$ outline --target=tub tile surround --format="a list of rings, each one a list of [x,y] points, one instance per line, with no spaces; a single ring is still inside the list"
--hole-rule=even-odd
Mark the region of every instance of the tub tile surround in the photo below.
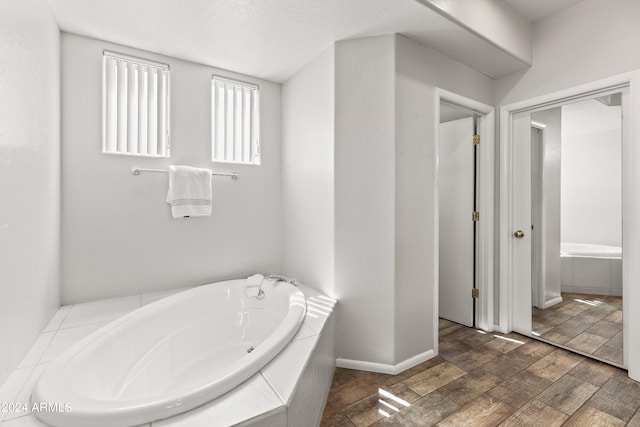
[[[39,361],[39,363],[47,363],[53,361],[57,356],[83,338],[106,324],[106,322],[102,323],[97,323],[64,329],[59,329],[55,334],[49,345]]]
[[[55,334],[55,330],[50,332],[42,332],[36,341],[22,361],[18,368],[31,367],[37,365],[49,347],[52,340]]]
[[[69,311],[62,323],[62,328],[69,328],[86,325],[109,322],[136,309],[141,307],[141,295],[136,296],[110,299],[79,304],[74,305]]]
[[[302,375],[307,361],[303,355],[307,354],[311,354],[316,343],[314,337],[295,340],[283,350],[281,356],[271,362],[261,371],[264,378],[276,392],[280,400],[287,404],[291,403],[295,389],[298,383],[299,375],[293,376],[288,373],[292,371]]]
[[[333,311],[337,302],[304,285],[298,286],[307,297],[308,309],[304,322],[290,345],[256,375],[236,389],[209,403],[186,413],[149,424],[143,427],[230,426],[268,426],[300,425],[300,419],[316,418],[307,425],[318,425],[335,367]],[[183,288],[176,290],[63,306],[58,310],[25,357],[19,367],[12,372],[0,389],[0,402],[25,402],[29,405],[31,391],[40,375],[52,360],[65,350],[92,332],[111,321],[140,307],[189,288]],[[28,412],[0,412],[0,424],[9,427],[47,426]]]
[[[622,296],[622,259],[610,258],[566,257],[561,257],[561,292],[619,296]]]
[[[257,374],[231,392],[223,395],[214,401],[201,406],[190,411],[167,419],[153,422],[152,427],[223,426],[231,426],[239,424],[249,418],[257,418],[277,416],[284,411],[283,403],[261,374]]]
[[[49,363],[40,363],[31,369],[31,371],[26,381],[14,399],[8,402],[29,402],[30,400],[31,391],[35,385],[36,382],[42,373],[47,367]],[[25,412],[6,412],[3,422],[5,423],[10,420],[24,416],[28,416],[32,413],[27,403]]]
[[[59,308],[43,331],[44,332],[52,332],[57,330],[61,327],[62,323],[73,306],[74,305],[66,305]]]
[[[17,369],[12,372],[7,380],[0,389],[0,402],[26,403],[29,410],[31,391],[37,380],[48,364],[62,352],[89,334],[112,320],[141,306],[141,296],[112,299],[87,303],[63,306],[59,308],[26,355]],[[2,424],[10,427],[23,426],[46,426],[27,411],[25,412],[0,412],[0,420]]]

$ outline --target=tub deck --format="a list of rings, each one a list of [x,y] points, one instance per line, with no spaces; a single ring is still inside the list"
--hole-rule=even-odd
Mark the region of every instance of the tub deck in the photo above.
[[[288,347],[258,373],[232,391],[196,409],[180,415],[147,424],[141,427],[207,425],[215,426],[252,425],[268,425],[287,426],[306,425],[316,412],[319,420],[335,367],[334,338],[334,317],[332,313],[337,302],[304,285],[299,285],[307,300],[313,302],[315,307],[327,307],[309,311],[305,317],[302,325]],[[175,294],[185,288],[148,294],[63,306],[55,314],[18,367],[11,372],[0,391],[0,401],[22,403],[17,410],[0,413],[2,425],[8,427],[28,425],[47,427],[31,412],[30,397],[33,386],[46,367],[61,353],[91,333],[110,322],[136,309],[162,298]],[[310,377],[315,384],[309,388]],[[300,407],[302,400],[307,406]]]

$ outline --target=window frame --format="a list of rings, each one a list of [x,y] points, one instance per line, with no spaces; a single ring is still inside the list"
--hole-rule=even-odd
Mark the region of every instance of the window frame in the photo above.
[[[170,158],[171,152],[171,140],[170,123],[171,117],[170,98],[171,90],[170,65],[149,59],[107,50],[103,50],[102,97],[102,154],[119,155],[152,158]],[[115,119],[110,119],[109,114],[114,112],[109,108],[110,104],[107,91],[115,89],[109,87],[107,69],[110,60],[115,60],[119,62],[125,62],[145,69],[148,76],[152,75],[151,69],[166,72],[166,87],[164,87],[164,100],[159,99],[160,82],[155,90],[156,100],[155,110],[156,136],[156,153],[149,150],[141,153],[139,144],[140,132],[139,128],[140,120],[135,121],[138,132],[138,136],[136,141],[137,151],[129,151],[128,143],[130,119],[128,112],[132,96],[127,85],[127,94],[127,141],[125,141],[126,150],[119,149],[118,135],[116,136],[115,143],[108,138],[109,132],[113,132],[117,135],[121,132],[117,124],[120,118],[116,111],[116,126],[110,130],[109,121]],[[162,148],[159,126],[161,111],[164,116],[164,145]],[[147,102],[145,119],[147,129],[149,129],[148,112],[149,106]],[[140,96],[139,89],[136,88],[138,100],[135,108],[139,108],[139,102]],[[119,103],[119,97],[116,93],[115,102]],[[148,135],[145,131],[146,138],[148,144]],[[115,91],[120,89],[116,84]],[[148,83],[145,90],[150,89]],[[116,80],[120,73],[116,73]],[[127,68],[127,73],[131,72]]]
[[[214,74],[211,79],[211,162],[219,163],[260,166],[261,162],[260,119],[261,103],[261,88],[259,84],[239,80]],[[250,103],[247,110],[242,110],[246,105],[244,100],[241,107],[242,114],[241,120],[242,137],[247,134],[246,130],[247,122],[249,127],[249,143],[241,141],[239,145],[235,137],[238,123],[232,120],[234,131],[228,132],[229,117],[227,113],[228,105],[225,96],[224,113],[223,119],[218,117],[220,99],[217,95],[217,88],[219,83],[224,84],[227,91],[227,85],[232,85],[234,92],[234,99],[238,100],[236,89],[241,88],[245,97],[249,97]],[[226,154],[229,150],[233,151],[233,158],[239,152],[248,151],[248,160],[243,160],[246,155],[240,154],[241,159],[229,159]],[[219,135],[224,135],[224,142],[218,139]],[[224,130],[220,131],[220,123],[224,124]],[[231,133],[234,141],[227,141]],[[243,116],[249,111],[249,119]],[[224,152],[222,156],[218,154],[220,150]],[[234,100],[234,108],[237,106]]]

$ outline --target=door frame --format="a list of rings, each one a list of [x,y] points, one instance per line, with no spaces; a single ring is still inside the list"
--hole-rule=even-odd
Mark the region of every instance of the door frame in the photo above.
[[[494,331],[493,313],[494,307],[494,200],[495,128],[495,108],[491,106],[441,88],[435,88],[435,115],[437,124],[434,130],[435,151],[436,161],[434,185],[434,207],[435,227],[434,250],[435,264],[434,279],[435,287],[434,302],[434,336],[439,337],[438,321],[439,307],[439,187],[439,143],[440,103],[442,101],[479,113],[478,122],[478,131],[481,138],[478,159],[477,187],[478,209],[480,216],[477,229],[476,282],[479,293],[476,315],[476,324],[478,328],[488,331]],[[436,338],[435,347],[437,353],[438,340]],[[469,217],[471,221],[471,211]]]
[[[640,197],[634,196],[640,193],[640,174],[634,172],[634,167],[640,167],[640,70],[618,75],[507,105],[499,107],[500,151],[499,194],[500,200],[499,215],[500,221],[499,232],[499,285],[500,291],[499,304],[499,331],[506,333],[512,331],[517,303],[514,297],[518,295],[518,278],[514,277],[513,258],[513,206],[514,190],[512,180],[516,172],[512,166],[513,143],[513,116],[519,112],[537,109],[619,87],[629,86],[628,100],[623,118],[622,166],[623,228],[624,259],[632,260],[640,258],[640,221],[635,220],[640,216]],[[631,378],[640,382],[640,309],[631,312],[630,308],[640,304],[640,287],[630,285],[640,282],[640,262],[623,262],[623,340],[624,364]]]
[[[532,209],[531,249],[532,257],[531,267],[532,275],[532,283],[534,275],[537,278],[538,284],[536,288],[536,292],[532,292],[532,305],[541,305],[544,307],[545,296],[542,291],[546,289],[545,276],[542,270],[542,261],[541,257],[543,244],[541,240],[543,236],[542,217],[542,200],[541,196],[542,188],[542,177],[543,173],[542,169],[544,162],[544,131],[545,125],[532,122],[531,125],[532,138],[531,136],[532,145],[531,149],[532,157],[532,166],[531,168],[532,188],[531,196],[533,209],[534,202],[540,208],[535,217]],[[537,140],[535,154],[533,148],[533,132],[535,128]]]

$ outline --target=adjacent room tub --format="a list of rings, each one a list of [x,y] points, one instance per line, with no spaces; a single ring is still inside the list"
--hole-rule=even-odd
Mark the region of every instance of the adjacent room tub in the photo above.
[[[198,287],[143,307],[96,331],[65,352],[49,366],[40,378],[32,395],[32,402],[69,407],[70,411],[60,410],[43,411],[36,414],[41,420],[54,426],[75,427],[126,426],[137,425],[179,414],[217,398],[247,380],[259,371],[285,347],[299,329],[306,313],[306,301],[302,292],[288,282],[263,283],[264,298],[247,297],[244,280],[231,280]]]
[[[561,284],[562,292],[580,293],[622,296],[622,247],[577,243],[562,243],[561,250],[562,284]]]

